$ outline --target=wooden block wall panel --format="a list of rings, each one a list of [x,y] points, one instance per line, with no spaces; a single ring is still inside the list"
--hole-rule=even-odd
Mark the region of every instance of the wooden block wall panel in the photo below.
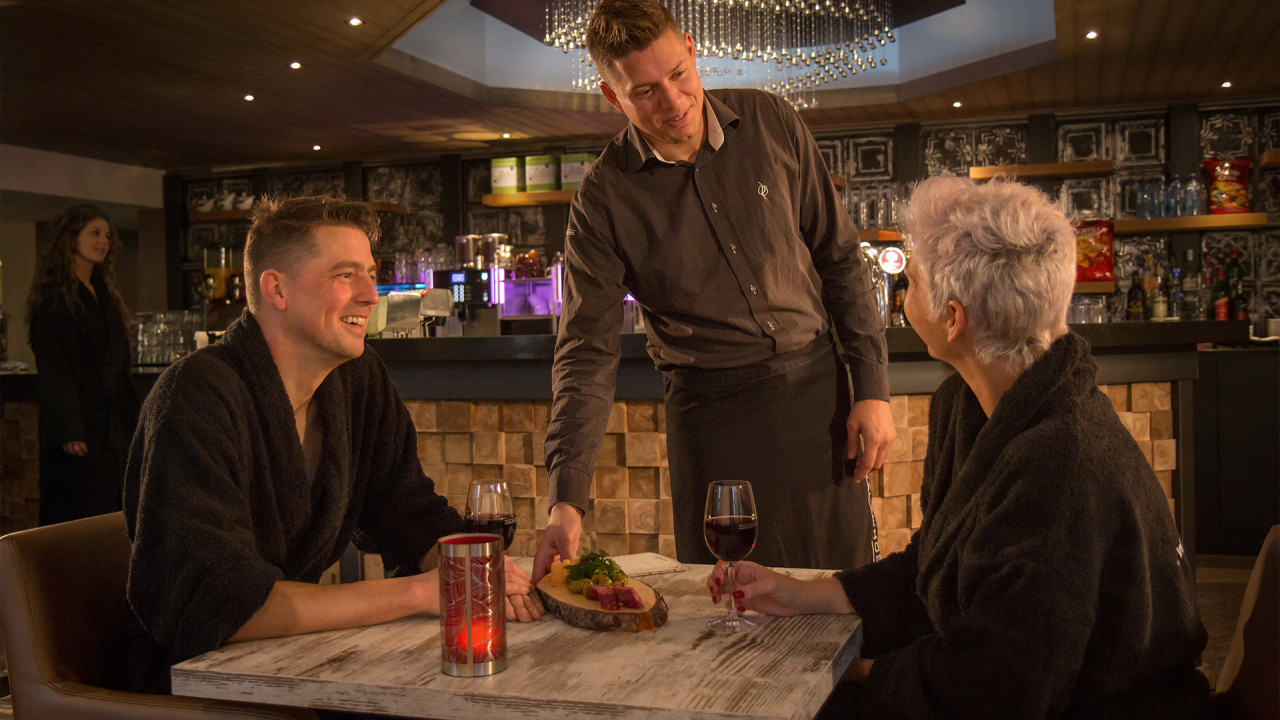
[[[437,406],[436,402],[418,401],[406,403],[410,410],[415,428],[419,433],[429,432],[433,432],[437,430]]]
[[[912,530],[908,528],[881,530],[879,533],[879,545],[882,558],[890,554],[904,550],[909,543],[912,535]]]
[[[502,478],[508,483],[510,493],[513,498],[526,498],[531,499],[536,496],[536,468],[531,464],[508,464],[503,466]]]
[[[669,499],[663,499],[659,501],[659,534],[674,535],[674,523],[673,502]]]
[[[604,435],[596,462],[597,466],[603,465],[610,466],[619,466],[626,465],[625,442],[625,434],[609,433]]]
[[[534,530],[522,530],[518,528],[512,543],[507,553],[512,556],[526,556],[530,557],[536,554],[538,543],[538,538]]]
[[[627,514],[627,499],[612,499],[596,498],[595,503],[595,511],[596,529],[599,533],[614,534],[624,534],[628,531]]]
[[[417,453],[420,461],[424,466],[430,464],[438,464],[444,462],[444,437],[436,433],[420,432],[417,435]]]
[[[472,464],[472,456],[471,435],[467,433],[449,433],[444,435],[445,462],[456,464]]]
[[[891,396],[889,401],[891,414],[894,426],[898,428],[908,427],[908,396]]]
[[[662,436],[655,432],[630,432],[625,435],[625,448],[626,466],[631,467],[658,467],[663,463],[665,454],[663,450]]]
[[[658,419],[659,412],[659,403],[655,402],[628,401],[626,405],[626,432],[659,432]]]
[[[927,451],[928,434],[928,430],[927,426],[921,427],[913,427],[910,428],[911,438],[911,459],[914,461],[920,461],[924,459]]]
[[[479,431],[471,434],[472,442],[472,461],[477,464],[495,464],[502,465],[505,461],[505,441],[501,432],[491,431]],[[497,416],[495,412],[495,425]]]
[[[471,402],[463,401],[441,401],[437,409],[437,429],[446,432],[469,432],[473,429],[474,419],[474,406]]]
[[[596,540],[595,549],[604,550],[610,554],[616,556],[630,553],[629,536],[624,533],[620,534],[606,533],[597,533]]]
[[[889,497],[873,497],[871,501],[872,509],[876,519],[877,527],[880,531],[909,527],[908,506],[908,496],[898,496]]]
[[[545,434],[548,428],[550,413],[550,403],[534,403],[532,406],[533,428],[534,432],[541,432]]]
[[[540,464],[535,464],[536,484],[536,496],[541,497],[549,497],[550,492],[549,487],[549,474],[544,465]]]
[[[545,449],[547,433],[544,427],[543,429],[534,431],[531,436],[531,445],[533,453],[533,463],[541,465],[545,465]]]
[[[616,401],[612,404],[610,416],[605,429],[605,433],[624,433],[627,431],[626,426],[626,403],[622,401]]]
[[[674,535],[668,534],[662,534],[658,536],[658,553],[664,555],[678,560]]]
[[[1151,439],[1150,424],[1150,412],[1134,412],[1130,414],[1130,431],[1135,440],[1143,441]]]
[[[447,464],[445,470],[445,474],[450,495],[461,496],[465,495],[473,478],[473,466],[468,463],[466,464]]]
[[[534,464],[534,458],[532,438],[532,432],[503,432],[503,436],[505,461],[511,463]]]
[[[660,548],[659,540],[659,536],[655,534],[628,534],[628,549],[630,553],[658,552]]]
[[[908,495],[920,491],[912,479],[911,462],[894,462],[885,464],[883,468],[883,478],[879,494],[885,497]]]
[[[1173,415],[1172,410],[1157,410],[1150,412],[1150,435],[1152,440],[1165,440],[1174,438]]]
[[[533,526],[535,530],[540,531],[545,530],[549,523],[549,498],[542,496],[534,499],[534,521]]]
[[[903,427],[898,427],[896,437],[890,449],[887,459],[888,462],[905,462],[911,460],[911,440],[909,428]]]
[[[626,499],[629,494],[629,481],[626,468],[615,466],[603,466],[597,465],[594,475],[595,497],[605,499]]]
[[[471,430],[483,432],[499,432],[502,428],[502,406],[495,402],[476,402],[475,407],[474,423]]]
[[[1170,469],[1163,471],[1156,471],[1155,475],[1166,498],[1173,498],[1173,473]]]
[[[1101,385],[1099,389],[1107,395],[1117,413],[1130,412],[1130,387],[1127,383],[1118,385]]]
[[[912,395],[908,397],[908,427],[923,427],[927,428],[929,411],[930,407],[931,395]]]
[[[908,508],[909,522],[909,527],[913,529],[917,529],[921,526],[923,517],[921,503],[921,493],[911,494]]]
[[[657,535],[659,531],[658,501],[646,499],[632,499],[627,501],[628,505],[627,514],[628,532],[634,534],[639,533]]]
[[[1152,440],[1152,466],[1155,471],[1169,471],[1177,469],[1177,441],[1172,439],[1164,440]]]
[[[1146,460],[1149,465],[1153,465],[1154,463],[1152,441],[1148,440],[1141,441],[1136,441]]]
[[[527,403],[510,403],[502,406],[502,431],[507,432],[532,432],[534,428],[534,405]]]
[[[659,495],[660,499],[672,499],[671,490],[670,471],[668,466],[659,467],[659,480],[660,484]]]
[[[660,498],[659,479],[659,467],[633,467],[627,469],[629,488],[628,497],[632,499],[656,499]]]

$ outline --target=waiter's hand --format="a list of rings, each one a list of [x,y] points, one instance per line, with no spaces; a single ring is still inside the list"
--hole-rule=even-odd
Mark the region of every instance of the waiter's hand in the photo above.
[[[847,421],[848,449],[847,458],[857,458],[854,476],[859,482],[865,479],[871,470],[882,467],[896,437],[896,432],[889,403],[883,400],[866,399],[854,403]]]
[[[556,503],[551,510],[548,526],[544,531],[534,559],[532,581],[535,585],[549,570],[551,563],[557,560],[572,560],[576,558],[582,526],[581,517],[577,508],[569,503]]]
[[[70,441],[63,444],[62,448],[65,453],[81,457],[85,456],[87,453],[87,445],[82,441]]]

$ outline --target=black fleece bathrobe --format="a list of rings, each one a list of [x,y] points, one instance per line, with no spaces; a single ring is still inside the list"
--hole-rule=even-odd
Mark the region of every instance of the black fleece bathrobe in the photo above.
[[[314,393],[321,413],[323,448],[314,483],[308,477],[289,399],[256,319],[247,310],[219,342],[176,363],[160,377],[145,404],[127,465],[124,505],[132,548],[127,594],[134,639],[130,654],[130,684],[139,691],[168,692],[170,665],[219,647],[263,605],[276,580],[316,582],[324,570],[338,560],[351,540],[365,552],[380,553],[389,574],[410,574],[440,536],[462,530],[462,520],[423,473],[417,455],[415,429],[378,356],[371,350],[335,369]]]
[[[1144,456],[1096,385],[1096,367],[1082,338],[1068,333],[1014,383],[988,419],[972,391],[957,373],[944,382],[932,399],[922,495],[923,523],[906,549],[872,565],[838,575],[865,625],[864,656],[876,659],[857,708],[863,718],[1187,718],[1201,716],[1207,705],[1207,685],[1194,666],[1207,637],[1196,612],[1193,578],[1164,496]]]

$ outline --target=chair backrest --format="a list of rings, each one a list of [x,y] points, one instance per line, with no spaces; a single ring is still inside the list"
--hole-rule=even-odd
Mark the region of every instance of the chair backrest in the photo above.
[[[1218,677],[1214,701],[1216,717],[1244,720],[1274,720],[1280,717],[1280,526],[1273,526],[1265,539],[1247,585],[1234,637]]]
[[[48,682],[70,681],[107,689],[123,689],[130,636],[125,613],[125,587],[130,550],[123,513],[113,513],[10,534],[0,539],[0,589],[3,593],[0,624],[9,658],[9,673],[15,701],[21,703],[24,696],[38,695]]]
[[[123,514],[118,512],[10,534],[0,538],[0,628],[7,657],[14,714],[23,720],[49,718],[155,720],[276,718],[317,718],[310,710],[257,706],[213,700],[135,693],[124,690],[130,637],[126,614],[126,586],[130,548]]]

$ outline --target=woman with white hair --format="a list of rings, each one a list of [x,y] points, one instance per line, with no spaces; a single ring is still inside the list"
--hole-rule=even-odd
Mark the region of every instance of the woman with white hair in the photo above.
[[[1096,384],[1096,367],[1085,340],[1067,330],[1066,317],[1074,282],[1075,236],[1070,224],[1042,193],[1024,185],[935,177],[916,188],[905,227],[911,239],[906,315],[932,355],[956,369],[932,397],[921,503],[924,519],[907,548],[874,564],[819,580],[799,581],[749,562],[736,565],[733,600],[741,608],[777,615],[856,611],[864,621],[863,655],[845,677],[861,686],[834,694],[823,714],[885,718],[1192,718],[1205,714],[1209,688],[1194,663],[1208,638],[1197,616],[1191,570],[1160,487],[1144,456]],[[717,603],[725,567],[720,564],[707,582]]]

